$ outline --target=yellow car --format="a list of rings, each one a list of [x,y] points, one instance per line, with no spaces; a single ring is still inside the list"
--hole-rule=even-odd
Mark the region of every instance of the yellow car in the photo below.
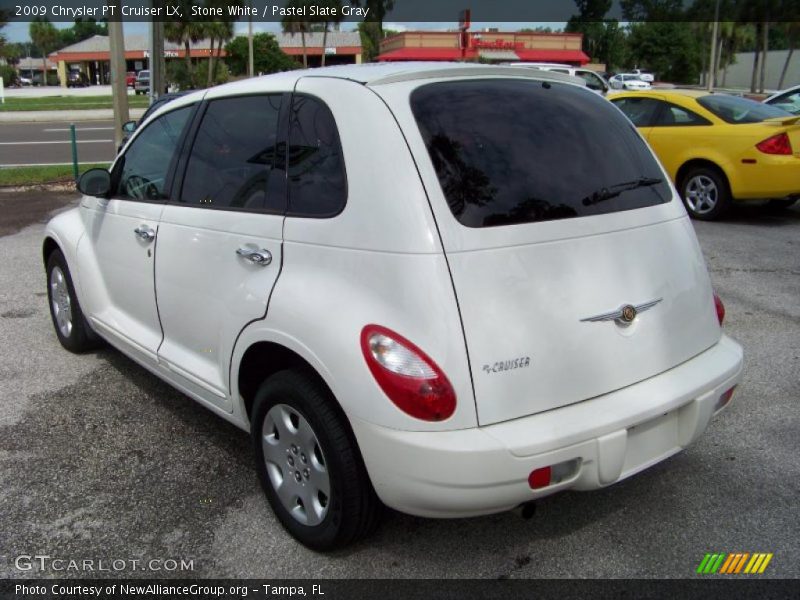
[[[650,145],[674,182],[690,215],[696,219],[711,220],[719,218],[728,210],[733,200],[770,199],[773,206],[788,207],[800,197],[800,115],[793,115],[777,107],[729,95],[690,90],[654,90],[618,93],[608,98],[630,119]]]

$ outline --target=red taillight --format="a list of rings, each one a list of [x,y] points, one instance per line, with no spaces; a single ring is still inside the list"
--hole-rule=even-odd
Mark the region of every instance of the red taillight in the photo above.
[[[442,421],[452,416],[456,407],[456,396],[453,388],[446,376],[434,361],[415,345],[400,335],[384,327],[376,325],[366,325],[361,334],[361,348],[367,364],[373,376],[383,391],[395,405],[410,416],[427,421]]]
[[[715,292],[713,295],[715,307],[718,319],[720,325],[722,325],[725,317],[725,308],[723,303],[718,295]]]
[[[775,155],[792,155],[793,151],[788,135],[784,132],[770,137],[757,144],[756,148],[763,153]]]

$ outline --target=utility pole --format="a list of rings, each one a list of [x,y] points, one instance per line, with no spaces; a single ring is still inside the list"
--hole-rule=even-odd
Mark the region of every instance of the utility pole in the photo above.
[[[252,0],[250,3],[251,10],[248,17],[248,77],[254,77],[254,67],[253,44],[252,10]]]
[[[707,85],[708,91],[713,91],[715,84],[717,65],[716,59],[717,55],[716,49],[717,43],[719,20],[719,12],[720,0],[716,0],[715,5],[714,18],[712,30],[711,48],[709,62],[709,73]]]
[[[165,85],[164,33],[164,23],[154,19],[150,21],[149,32],[149,62],[150,78],[149,95],[151,104],[160,96],[164,93]],[[151,6],[155,9],[162,5],[161,0],[151,0]]]
[[[124,54],[124,42],[123,29],[121,20],[112,19],[108,23],[108,29],[110,45],[110,68],[114,118],[114,130],[115,148],[120,146],[122,139],[122,125],[129,120],[129,112],[126,79],[126,66]],[[119,0],[107,0],[107,5],[115,7],[111,14],[120,15]]]

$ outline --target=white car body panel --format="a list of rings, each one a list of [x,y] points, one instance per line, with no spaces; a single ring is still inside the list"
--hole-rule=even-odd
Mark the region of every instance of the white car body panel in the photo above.
[[[159,311],[164,337],[158,352],[158,360],[213,395],[213,401],[229,412],[233,408],[229,393],[229,367],[234,343],[244,324],[265,317],[269,297],[281,267],[283,216],[240,212],[216,211],[190,206],[166,205],[159,227],[157,246],[158,259],[155,275]],[[251,263],[236,254],[236,250],[246,246],[270,252],[271,265],[263,266]]]
[[[377,65],[297,71],[237,82],[176,99],[149,118],[202,99],[249,93],[296,92],[314,95],[326,103],[336,120],[347,174],[348,195],[344,211],[331,218],[301,218],[84,197],[80,207],[51,219],[45,235],[64,251],[88,322],[101,336],[148,369],[217,414],[247,431],[250,417],[237,374],[249,348],[265,342],[285,348],[304,360],[327,384],[350,422],[376,492],[387,505],[420,516],[453,517],[497,512],[563,489],[595,489],[623,479],[679,451],[706,429],[719,397],[741,379],[742,348],[720,333],[702,255],[683,208],[672,187],[673,201],[644,209],[531,224],[473,229],[459,224],[449,209],[407,99],[416,86],[449,77],[551,78],[533,70],[434,63]],[[456,412],[446,421],[428,423],[405,414],[387,398],[367,368],[358,340],[363,326],[374,322],[413,340],[448,375],[457,396]],[[580,319],[658,297],[663,300],[624,330],[611,322],[587,323]],[[573,477],[542,490],[532,490],[526,481],[531,470],[561,460],[578,461]],[[492,378],[482,371],[483,364],[530,355],[531,367]],[[272,253],[272,263],[265,267],[246,264],[234,253],[241,244],[253,244]],[[133,230],[144,223],[158,232],[150,245],[138,240]]]

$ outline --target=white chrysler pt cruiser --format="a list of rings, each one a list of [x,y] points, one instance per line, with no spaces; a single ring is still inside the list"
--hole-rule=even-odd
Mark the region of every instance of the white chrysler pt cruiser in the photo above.
[[[560,74],[507,67],[440,63],[339,67],[291,72],[237,82],[184,96],[159,109],[137,130],[108,171],[95,168],[81,176],[81,205],[52,219],[43,246],[52,321],[65,349],[85,352],[103,339],[213,412],[251,432],[262,486],[278,519],[299,541],[318,550],[339,547],[365,535],[376,525],[381,504],[425,517],[463,517],[505,511],[561,490],[590,490],[613,484],[671,456],[695,440],[729,401],[742,371],[742,350],[720,328],[725,309],[714,294],[692,226],[668,177],[631,123],[609,102]]]

